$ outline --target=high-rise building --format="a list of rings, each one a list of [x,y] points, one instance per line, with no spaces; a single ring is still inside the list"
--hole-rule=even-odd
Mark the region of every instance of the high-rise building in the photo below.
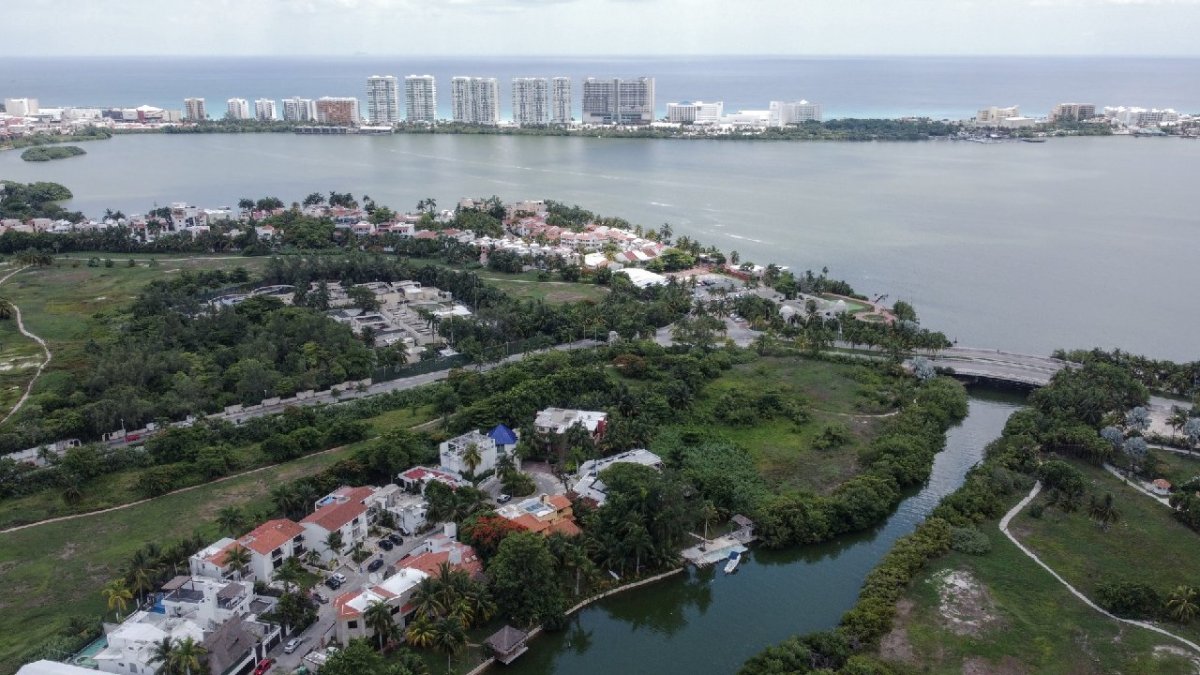
[[[245,120],[250,118],[249,105],[247,99],[237,98],[232,98],[227,100],[227,109],[226,118],[236,120]]]
[[[38,99],[34,98],[6,98],[4,101],[6,111],[9,115],[21,117],[36,115],[39,111],[39,106]]]
[[[190,121],[202,121],[207,120],[207,116],[204,98],[185,98],[184,105],[184,119]]]
[[[274,121],[276,118],[276,102],[272,99],[257,99],[255,102],[255,118],[261,121]]]
[[[433,123],[437,118],[436,85],[435,78],[430,75],[409,75],[405,79],[406,113],[406,122],[418,122]]]
[[[452,79],[452,115],[455,122],[467,124],[496,125],[499,120],[499,107],[498,86],[496,78],[487,78],[458,76]]]
[[[371,124],[390,125],[398,123],[400,119],[399,94],[397,80],[394,76],[374,76],[368,77],[367,84],[368,119]]]
[[[316,109],[313,99],[294,97],[292,98],[283,99],[283,120],[291,122],[312,122],[316,120]]]
[[[568,77],[555,77],[552,81],[551,123],[556,124],[568,124],[573,121],[572,110],[572,80]]]
[[[321,97],[316,102],[316,121],[326,124],[345,126],[356,126],[360,123],[359,106],[358,99],[353,97]]]
[[[800,124],[810,121],[821,121],[822,117],[821,105],[802,100],[797,102],[771,101],[769,105],[769,125],[773,127],[782,127],[794,124]]]
[[[976,117],[976,124],[980,126],[985,126],[998,127],[1006,118],[1015,118],[1020,117],[1019,106],[1003,107],[991,106],[991,107],[978,110]]]
[[[549,95],[548,82],[546,78],[513,78],[512,83],[512,121],[519,126],[535,125],[546,125],[549,120]]]
[[[583,124],[611,124],[634,125],[648,124],[653,121],[655,101],[655,82],[653,77],[640,77],[630,80],[615,78],[610,79],[588,78],[584,79],[582,104]]]
[[[1051,121],[1079,121],[1088,120],[1096,117],[1096,108],[1094,104],[1074,103],[1061,103],[1054,106],[1049,117]]]
[[[667,121],[674,123],[709,124],[717,123],[724,113],[723,102],[706,102],[700,101],[690,102],[667,103]]]

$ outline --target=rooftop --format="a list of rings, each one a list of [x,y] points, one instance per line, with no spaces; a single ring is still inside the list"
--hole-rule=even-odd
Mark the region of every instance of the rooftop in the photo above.
[[[329,532],[338,530],[363,514],[367,511],[366,500],[371,497],[374,491],[372,487],[343,487],[318,502],[323,504],[303,519],[301,523],[316,525]]]
[[[595,432],[607,418],[607,413],[600,411],[593,411],[553,408],[548,408],[539,412],[535,419],[535,426],[541,429],[546,429],[559,434],[564,433],[571,427],[581,423],[589,432]]]
[[[260,554],[267,555],[288,541],[302,534],[304,530],[300,525],[289,519],[275,519],[264,523],[239,539],[240,544]]]

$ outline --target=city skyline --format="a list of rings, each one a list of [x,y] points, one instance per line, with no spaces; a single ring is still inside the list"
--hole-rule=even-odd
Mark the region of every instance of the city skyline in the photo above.
[[[412,0],[308,0],[288,3],[181,0],[167,8],[150,0],[117,0],[72,7],[72,22],[62,22],[57,3],[28,0],[6,8],[6,20],[0,27],[0,55],[238,55],[474,55],[702,55],[725,54],[758,55],[1199,55],[1200,0],[1002,0],[990,3],[931,0],[916,3],[864,0],[850,5],[829,0],[749,0],[732,13],[714,0],[459,0],[432,6]],[[545,28],[542,40],[504,42],[494,36],[518,32],[534,20]],[[390,45],[389,35],[402,26],[407,37],[404,50],[363,49],[363,45]],[[360,39],[341,43],[323,39],[331,32],[357,35]],[[54,24],[55,31],[28,31],[28,27]],[[240,20],[231,24],[227,18],[235,6]],[[177,44],[180,31],[189,34],[186,44]]]

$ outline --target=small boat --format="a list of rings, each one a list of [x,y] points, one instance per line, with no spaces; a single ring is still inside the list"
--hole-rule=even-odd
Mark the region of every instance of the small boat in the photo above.
[[[1020,140],[1027,143],[1045,143],[1046,139],[1042,137],[1024,137]]]
[[[741,552],[734,551],[730,553],[725,566],[724,569],[725,574],[731,574],[735,572],[740,562]]]

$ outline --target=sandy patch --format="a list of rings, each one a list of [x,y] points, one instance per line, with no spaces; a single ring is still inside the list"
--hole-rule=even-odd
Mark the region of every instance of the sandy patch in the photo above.
[[[977,657],[972,657],[964,660],[962,671],[963,675],[1023,675],[1030,672],[1026,667],[1013,657],[1004,657],[997,663]]]
[[[906,626],[914,604],[911,600],[905,598],[898,601],[896,607],[896,613],[893,623],[893,629],[881,639],[879,647],[880,657],[885,661],[915,664],[916,660]]]
[[[1200,656],[1183,648],[1172,645],[1158,645],[1153,648],[1153,653],[1155,657],[1176,657],[1188,660],[1192,665],[1192,672],[1200,675]]]
[[[943,625],[954,634],[977,636],[999,623],[995,603],[986,589],[968,570],[944,570],[932,576],[930,583],[935,584],[939,597],[939,609]]]

